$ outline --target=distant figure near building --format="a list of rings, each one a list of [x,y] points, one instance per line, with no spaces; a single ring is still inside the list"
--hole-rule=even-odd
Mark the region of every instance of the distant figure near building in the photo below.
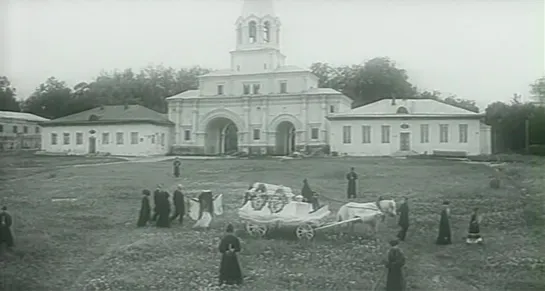
[[[443,209],[441,213],[439,228],[439,233],[436,242],[436,244],[441,245],[448,245],[452,243],[451,238],[451,230],[449,218],[450,214],[449,203],[450,202],[446,201],[444,202],[443,203]]]
[[[405,288],[405,283],[402,269],[405,264],[406,259],[403,253],[398,247],[399,241],[395,240],[390,241],[391,248],[388,253],[388,257],[387,261],[385,265],[388,271],[387,276],[386,291],[403,291]]]
[[[398,211],[399,217],[398,225],[402,228],[401,229],[397,235],[399,240],[404,241],[409,227],[409,213],[408,198],[404,197],[401,205]]]
[[[0,217],[0,247],[5,244],[9,250],[11,248],[14,246],[13,236],[11,230],[12,223],[12,219],[11,215],[7,212],[7,208],[8,207],[4,206],[1,208]]]
[[[480,234],[480,223],[482,219],[478,212],[479,212],[479,208],[474,208],[473,212],[471,216],[469,225],[468,234],[466,241],[466,242],[470,244],[477,243],[481,243],[483,242],[483,238]]]
[[[173,164],[173,167],[174,175],[176,178],[180,177],[180,170],[181,162],[179,158],[176,158]]]
[[[238,261],[237,254],[241,249],[240,241],[234,234],[234,230],[233,225],[229,224],[226,229],[226,235],[222,239],[219,245],[219,251],[222,255],[220,266],[219,277],[219,281],[220,285],[226,284],[229,285],[237,285],[242,284],[243,280],[242,275],[241,268]]]
[[[184,196],[182,192],[182,187],[184,187],[180,184],[179,184],[173,194],[173,199],[175,210],[175,212],[171,220],[172,221],[179,217],[179,221],[181,225],[182,224],[186,212],[185,209],[185,200]]]
[[[348,199],[355,198],[356,198],[356,191],[357,187],[356,187],[358,176],[355,172],[353,166],[350,171],[346,176],[346,178],[348,181],[347,193]]]
[[[151,208],[149,198],[150,194],[149,190],[146,189],[142,191],[143,196],[141,201],[141,205],[139,217],[137,224],[138,227],[141,227],[146,226],[149,221],[151,217]]]

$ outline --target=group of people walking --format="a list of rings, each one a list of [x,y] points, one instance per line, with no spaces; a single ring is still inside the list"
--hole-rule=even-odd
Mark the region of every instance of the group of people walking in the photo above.
[[[173,194],[174,211],[173,216],[170,216],[171,212],[170,195],[167,191],[163,189],[162,185],[158,185],[153,195],[154,205],[152,217],[152,210],[149,198],[150,194],[150,191],[146,189],[142,191],[143,196],[141,202],[140,212],[137,224],[138,227],[142,227],[147,225],[151,222],[155,222],[157,227],[170,227],[171,222],[178,218],[180,223],[183,224],[183,220],[186,212],[185,209],[185,199],[182,190],[182,185],[179,184]]]

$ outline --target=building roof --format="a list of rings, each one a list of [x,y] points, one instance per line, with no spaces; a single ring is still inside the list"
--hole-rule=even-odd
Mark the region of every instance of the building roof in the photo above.
[[[228,69],[217,70],[201,76],[199,77],[208,77],[229,76],[243,75],[254,74],[259,74],[280,73],[284,73],[307,72],[312,72],[308,69],[305,69],[297,66],[291,65],[284,65],[286,66],[281,66],[271,71],[250,72],[246,71],[236,71]]]
[[[29,121],[38,122],[48,121],[49,119],[45,118],[29,113],[20,112],[6,111],[0,111],[0,118],[12,119],[19,120]]]
[[[45,126],[72,125],[105,124],[117,124],[140,123],[147,123],[170,126],[174,125],[165,115],[140,105],[115,105],[109,106],[98,107],[85,111],[66,116],[42,123]]]
[[[343,112],[329,116],[328,119],[334,120],[337,119],[359,119],[382,118],[482,118],[484,114],[474,112],[431,99],[417,99],[395,100],[395,105],[393,105],[392,99],[384,99],[353,109],[347,112]],[[398,112],[401,107],[405,108],[408,113]]]
[[[244,95],[234,96],[224,95],[204,96],[200,96],[199,90],[189,90],[179,94],[166,98],[167,101],[172,100],[186,99],[207,98],[221,98],[252,97],[256,96],[279,95],[287,96],[302,95],[342,95],[342,93],[333,89],[329,88],[312,88],[303,92],[279,94],[277,93],[266,94],[256,95]]]

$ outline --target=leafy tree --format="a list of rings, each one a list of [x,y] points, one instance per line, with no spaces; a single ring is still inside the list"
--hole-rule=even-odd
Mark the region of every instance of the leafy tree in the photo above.
[[[65,82],[57,80],[55,77],[50,77],[43,83],[39,85],[31,96],[23,102],[23,111],[31,113],[48,118],[57,118],[71,114],[75,112],[72,106],[72,90],[66,86]]]
[[[536,101],[545,104],[545,76],[543,76],[535,81],[534,83],[530,84],[530,88],[531,88],[530,92],[535,100]]]
[[[9,80],[6,76],[0,76],[0,110],[7,111],[13,111],[20,112],[20,107],[19,103],[16,99],[16,90],[11,84]]]

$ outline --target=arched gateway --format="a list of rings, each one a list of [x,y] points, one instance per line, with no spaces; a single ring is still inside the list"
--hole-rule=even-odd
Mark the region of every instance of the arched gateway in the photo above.
[[[292,153],[296,150],[296,130],[294,125],[289,121],[282,121],[277,125],[276,132],[276,154],[281,155],[288,155]]]
[[[218,117],[209,121],[206,126],[205,145],[205,154],[214,155],[228,154],[233,153],[238,151],[238,133],[239,129],[233,121],[228,118],[224,117]]]

